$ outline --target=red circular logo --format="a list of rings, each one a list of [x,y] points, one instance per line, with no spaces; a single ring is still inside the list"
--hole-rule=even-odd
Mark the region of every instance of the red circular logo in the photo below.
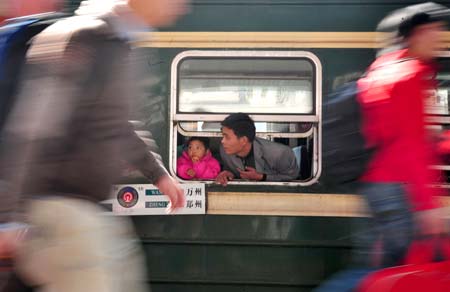
[[[136,205],[138,201],[139,196],[137,191],[134,188],[130,187],[124,187],[119,191],[117,195],[117,199],[120,205],[125,208],[130,208]]]

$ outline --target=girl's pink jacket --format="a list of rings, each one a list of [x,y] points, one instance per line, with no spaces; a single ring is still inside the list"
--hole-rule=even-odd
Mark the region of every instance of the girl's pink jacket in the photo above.
[[[189,180],[190,179],[215,179],[220,171],[220,165],[218,161],[212,156],[210,150],[206,154],[199,162],[195,163],[192,162],[187,152],[188,151],[183,151],[182,156],[178,158],[177,163],[177,173],[181,178]],[[196,172],[194,177],[190,177],[187,173],[188,169],[192,169]]]

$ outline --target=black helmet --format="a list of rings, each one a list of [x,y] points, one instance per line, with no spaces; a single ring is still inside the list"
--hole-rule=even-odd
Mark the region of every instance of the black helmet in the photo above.
[[[425,3],[408,6],[394,11],[381,20],[377,27],[377,31],[385,34],[379,36],[378,41],[384,46],[377,53],[378,56],[404,48],[406,39],[410,36],[414,28],[420,25],[434,22],[443,21],[447,23],[450,16],[450,9],[442,5],[432,2]]]
[[[401,38],[405,38],[409,37],[414,28],[420,25],[441,21],[447,22],[450,15],[450,9],[442,5],[432,2],[428,2],[426,3],[418,4],[405,7],[394,11],[385,17],[377,26],[377,31],[382,32],[390,32]]]

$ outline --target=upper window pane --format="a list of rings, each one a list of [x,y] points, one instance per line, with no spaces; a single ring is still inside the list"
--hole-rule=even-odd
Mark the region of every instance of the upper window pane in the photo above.
[[[437,90],[430,90],[428,97],[425,101],[426,109],[426,113],[434,115],[450,115],[449,105],[450,83],[450,58],[445,57],[439,59],[439,65],[440,71],[436,78],[438,82]]]
[[[256,132],[261,133],[302,133],[306,132],[310,130],[312,125],[311,123],[282,123],[260,122],[255,122]],[[222,127],[220,122],[213,122],[193,121],[188,122],[180,122],[179,124],[181,128],[185,131],[192,132],[221,132]]]
[[[239,112],[267,114],[314,114],[314,94],[313,90],[314,78],[314,68],[311,62],[305,58],[287,58],[283,59],[257,58],[186,58],[179,64],[178,95],[178,112],[185,113],[228,113]]]
[[[443,115],[449,115],[449,105],[448,101],[449,97],[450,81],[450,74],[442,73],[437,75],[438,85],[437,90],[432,90],[429,95],[425,102],[426,107],[426,111],[428,114]]]

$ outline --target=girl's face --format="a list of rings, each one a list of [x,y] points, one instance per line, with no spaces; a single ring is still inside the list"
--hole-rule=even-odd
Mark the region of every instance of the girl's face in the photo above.
[[[188,154],[191,159],[193,162],[197,162],[201,160],[205,155],[207,151],[206,147],[204,145],[201,141],[195,140],[193,140],[189,143],[188,148]]]

